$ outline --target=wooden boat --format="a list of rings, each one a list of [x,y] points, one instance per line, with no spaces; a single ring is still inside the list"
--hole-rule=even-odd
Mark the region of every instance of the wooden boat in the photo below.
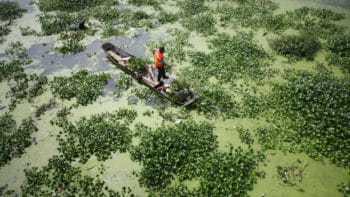
[[[132,55],[110,43],[103,43],[102,47],[106,53],[109,60],[126,73],[130,75],[139,82],[147,86],[160,95],[165,98],[175,103],[185,106],[192,104],[196,99],[197,95],[192,92],[189,88],[181,86],[180,83],[176,80],[176,76],[172,76],[168,79],[164,79],[160,84],[157,80],[157,70],[153,64],[142,65],[143,67],[142,71],[138,70],[137,71],[132,69],[129,62],[133,60],[131,59],[136,57]]]

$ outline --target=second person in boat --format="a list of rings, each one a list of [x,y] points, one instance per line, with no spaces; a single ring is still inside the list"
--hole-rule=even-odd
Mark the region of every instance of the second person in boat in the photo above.
[[[156,51],[154,53],[154,63],[158,70],[158,75],[157,79],[159,83],[161,80],[161,78],[166,79],[170,78],[167,76],[166,75],[164,67],[166,65],[170,67],[170,65],[165,62],[164,56],[165,48],[163,47],[158,48],[160,49],[156,49]]]

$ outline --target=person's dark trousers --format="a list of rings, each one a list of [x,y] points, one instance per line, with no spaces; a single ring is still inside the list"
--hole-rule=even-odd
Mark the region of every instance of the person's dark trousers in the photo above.
[[[158,82],[160,82],[161,78],[166,78],[165,73],[165,71],[164,66],[162,67],[157,67],[158,69]]]

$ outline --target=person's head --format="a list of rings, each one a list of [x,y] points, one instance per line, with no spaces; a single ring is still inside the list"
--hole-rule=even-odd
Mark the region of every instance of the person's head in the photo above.
[[[163,46],[159,48],[159,50],[162,54],[163,53],[165,52],[165,50],[164,46]]]

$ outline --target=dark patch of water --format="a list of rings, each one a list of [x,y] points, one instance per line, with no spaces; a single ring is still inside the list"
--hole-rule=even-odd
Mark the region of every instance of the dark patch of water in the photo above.
[[[94,40],[93,42],[86,46],[85,50],[76,54],[70,55],[66,55],[56,54],[54,47],[54,42],[48,43],[33,44],[27,51],[30,59],[34,59],[39,61],[39,63],[28,67],[30,69],[41,69],[44,71],[40,74],[47,76],[64,69],[79,69],[89,68],[94,72],[100,72],[109,71],[115,68],[108,63],[105,58],[106,54],[104,52],[101,47],[104,42],[109,42],[127,51],[127,52],[136,56],[146,56],[146,50],[145,46],[146,41],[150,39],[149,33],[143,30],[139,30],[137,38],[126,38],[126,37],[111,39],[106,41],[98,40]]]

